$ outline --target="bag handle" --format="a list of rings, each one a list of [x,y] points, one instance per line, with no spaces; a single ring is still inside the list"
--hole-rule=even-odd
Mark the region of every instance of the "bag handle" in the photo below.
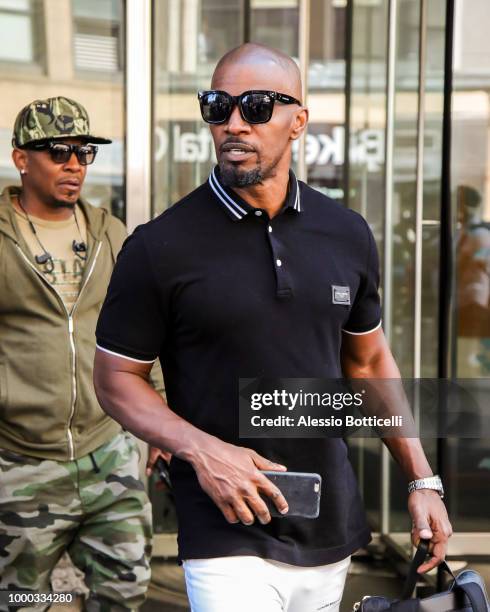
[[[401,597],[401,600],[410,599],[416,586],[416,583],[420,576],[417,571],[417,569],[424,561],[428,553],[430,540],[420,540],[419,544],[410,565],[409,571],[405,581]],[[440,565],[441,569],[445,570],[455,581],[456,579],[451,570],[444,560]]]
[[[476,582],[460,583],[456,580],[456,586],[463,591],[470,601],[473,612],[487,612],[488,610],[487,602],[483,591],[481,587]]]

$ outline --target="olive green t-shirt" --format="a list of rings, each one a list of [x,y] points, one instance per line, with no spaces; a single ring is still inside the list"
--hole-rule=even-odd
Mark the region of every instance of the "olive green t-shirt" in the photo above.
[[[51,254],[54,266],[53,270],[49,272],[49,262],[36,265],[48,281],[58,292],[69,313],[71,311],[80,291],[81,282],[86,262],[75,253],[72,248],[73,240],[87,242],[86,222],[82,211],[77,205],[76,212],[80,232],[73,215],[69,219],[60,221],[48,221],[28,214],[36,230],[38,238],[47,252]],[[24,213],[15,208],[17,222],[21,232],[33,256],[42,255],[43,251],[30,226]],[[80,253],[84,258],[87,253]]]

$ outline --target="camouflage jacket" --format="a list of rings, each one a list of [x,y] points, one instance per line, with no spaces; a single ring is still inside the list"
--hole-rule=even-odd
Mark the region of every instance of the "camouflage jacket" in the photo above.
[[[95,396],[92,380],[92,373],[95,348],[95,327],[117,254],[126,235],[125,226],[105,210],[96,208],[80,200],[87,222],[88,255],[78,299],[70,314],[55,289],[38,270],[17,225],[11,199],[18,188],[8,186],[0,196],[0,448],[36,457],[63,461],[80,458],[108,441],[120,430],[120,426],[102,411]]]

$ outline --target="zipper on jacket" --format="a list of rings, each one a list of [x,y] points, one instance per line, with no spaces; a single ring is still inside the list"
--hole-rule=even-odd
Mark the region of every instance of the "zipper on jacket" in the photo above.
[[[67,428],[67,433],[70,457],[70,461],[74,459],[74,445],[73,436],[71,430],[71,423],[73,418],[77,396],[76,367],[76,352],[74,338],[74,324],[72,314],[68,314],[68,320],[69,342],[70,343],[72,367],[71,369],[72,385],[72,398],[70,411]]]
[[[69,315],[68,321],[70,338],[70,342],[72,349],[72,383],[73,383],[71,412],[69,417],[67,433],[70,451],[70,460],[74,460],[74,445],[71,427],[74,416],[77,396],[76,365],[76,352],[74,338],[74,324],[73,317],[83,291],[87,284],[92,274],[100,251],[102,246],[101,240],[98,244],[96,252],[93,261],[83,284],[80,289],[78,296]]]
[[[70,313],[67,309],[60,295],[53,285],[50,284],[44,276],[28,258],[17,243],[15,244],[21,255],[26,262],[51,290],[55,293],[63,308],[67,316],[70,347],[72,362],[71,372],[72,376],[72,395],[71,408],[67,426],[67,435],[69,450],[69,456],[70,460],[74,460],[74,445],[71,427],[74,415],[77,396],[76,371],[76,350],[74,338],[74,322],[73,318],[75,310],[78,304],[83,291],[87,284],[92,274],[103,242],[99,241],[93,261],[83,284],[80,289],[79,293]]]

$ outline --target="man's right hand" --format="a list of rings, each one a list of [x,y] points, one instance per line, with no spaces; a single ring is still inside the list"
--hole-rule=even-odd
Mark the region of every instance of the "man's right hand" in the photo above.
[[[169,408],[161,395],[154,390],[147,381],[152,364],[136,362],[97,349],[94,370],[94,382],[97,396],[103,409],[126,429],[153,446],[166,449],[175,456],[189,462],[195,469],[200,485],[216,504],[230,523],[242,522],[247,525],[252,524],[256,516],[264,524],[272,520],[269,511],[260,494],[270,497],[279,511],[285,514],[288,510],[287,502],[280,491],[260,470],[277,471],[286,471],[286,467],[272,462],[252,450],[227,443],[200,430],[176,414]]]
[[[270,497],[281,514],[286,514],[288,510],[288,503],[280,491],[260,470],[277,471],[286,471],[287,467],[270,461],[251,449],[240,447],[226,443],[216,438],[212,438],[201,445],[198,452],[191,462],[196,472],[201,487],[211,498],[220,509],[229,523],[236,523],[241,522],[246,525],[252,525],[256,516],[263,525],[270,522],[271,516],[267,507],[259,493]]]

